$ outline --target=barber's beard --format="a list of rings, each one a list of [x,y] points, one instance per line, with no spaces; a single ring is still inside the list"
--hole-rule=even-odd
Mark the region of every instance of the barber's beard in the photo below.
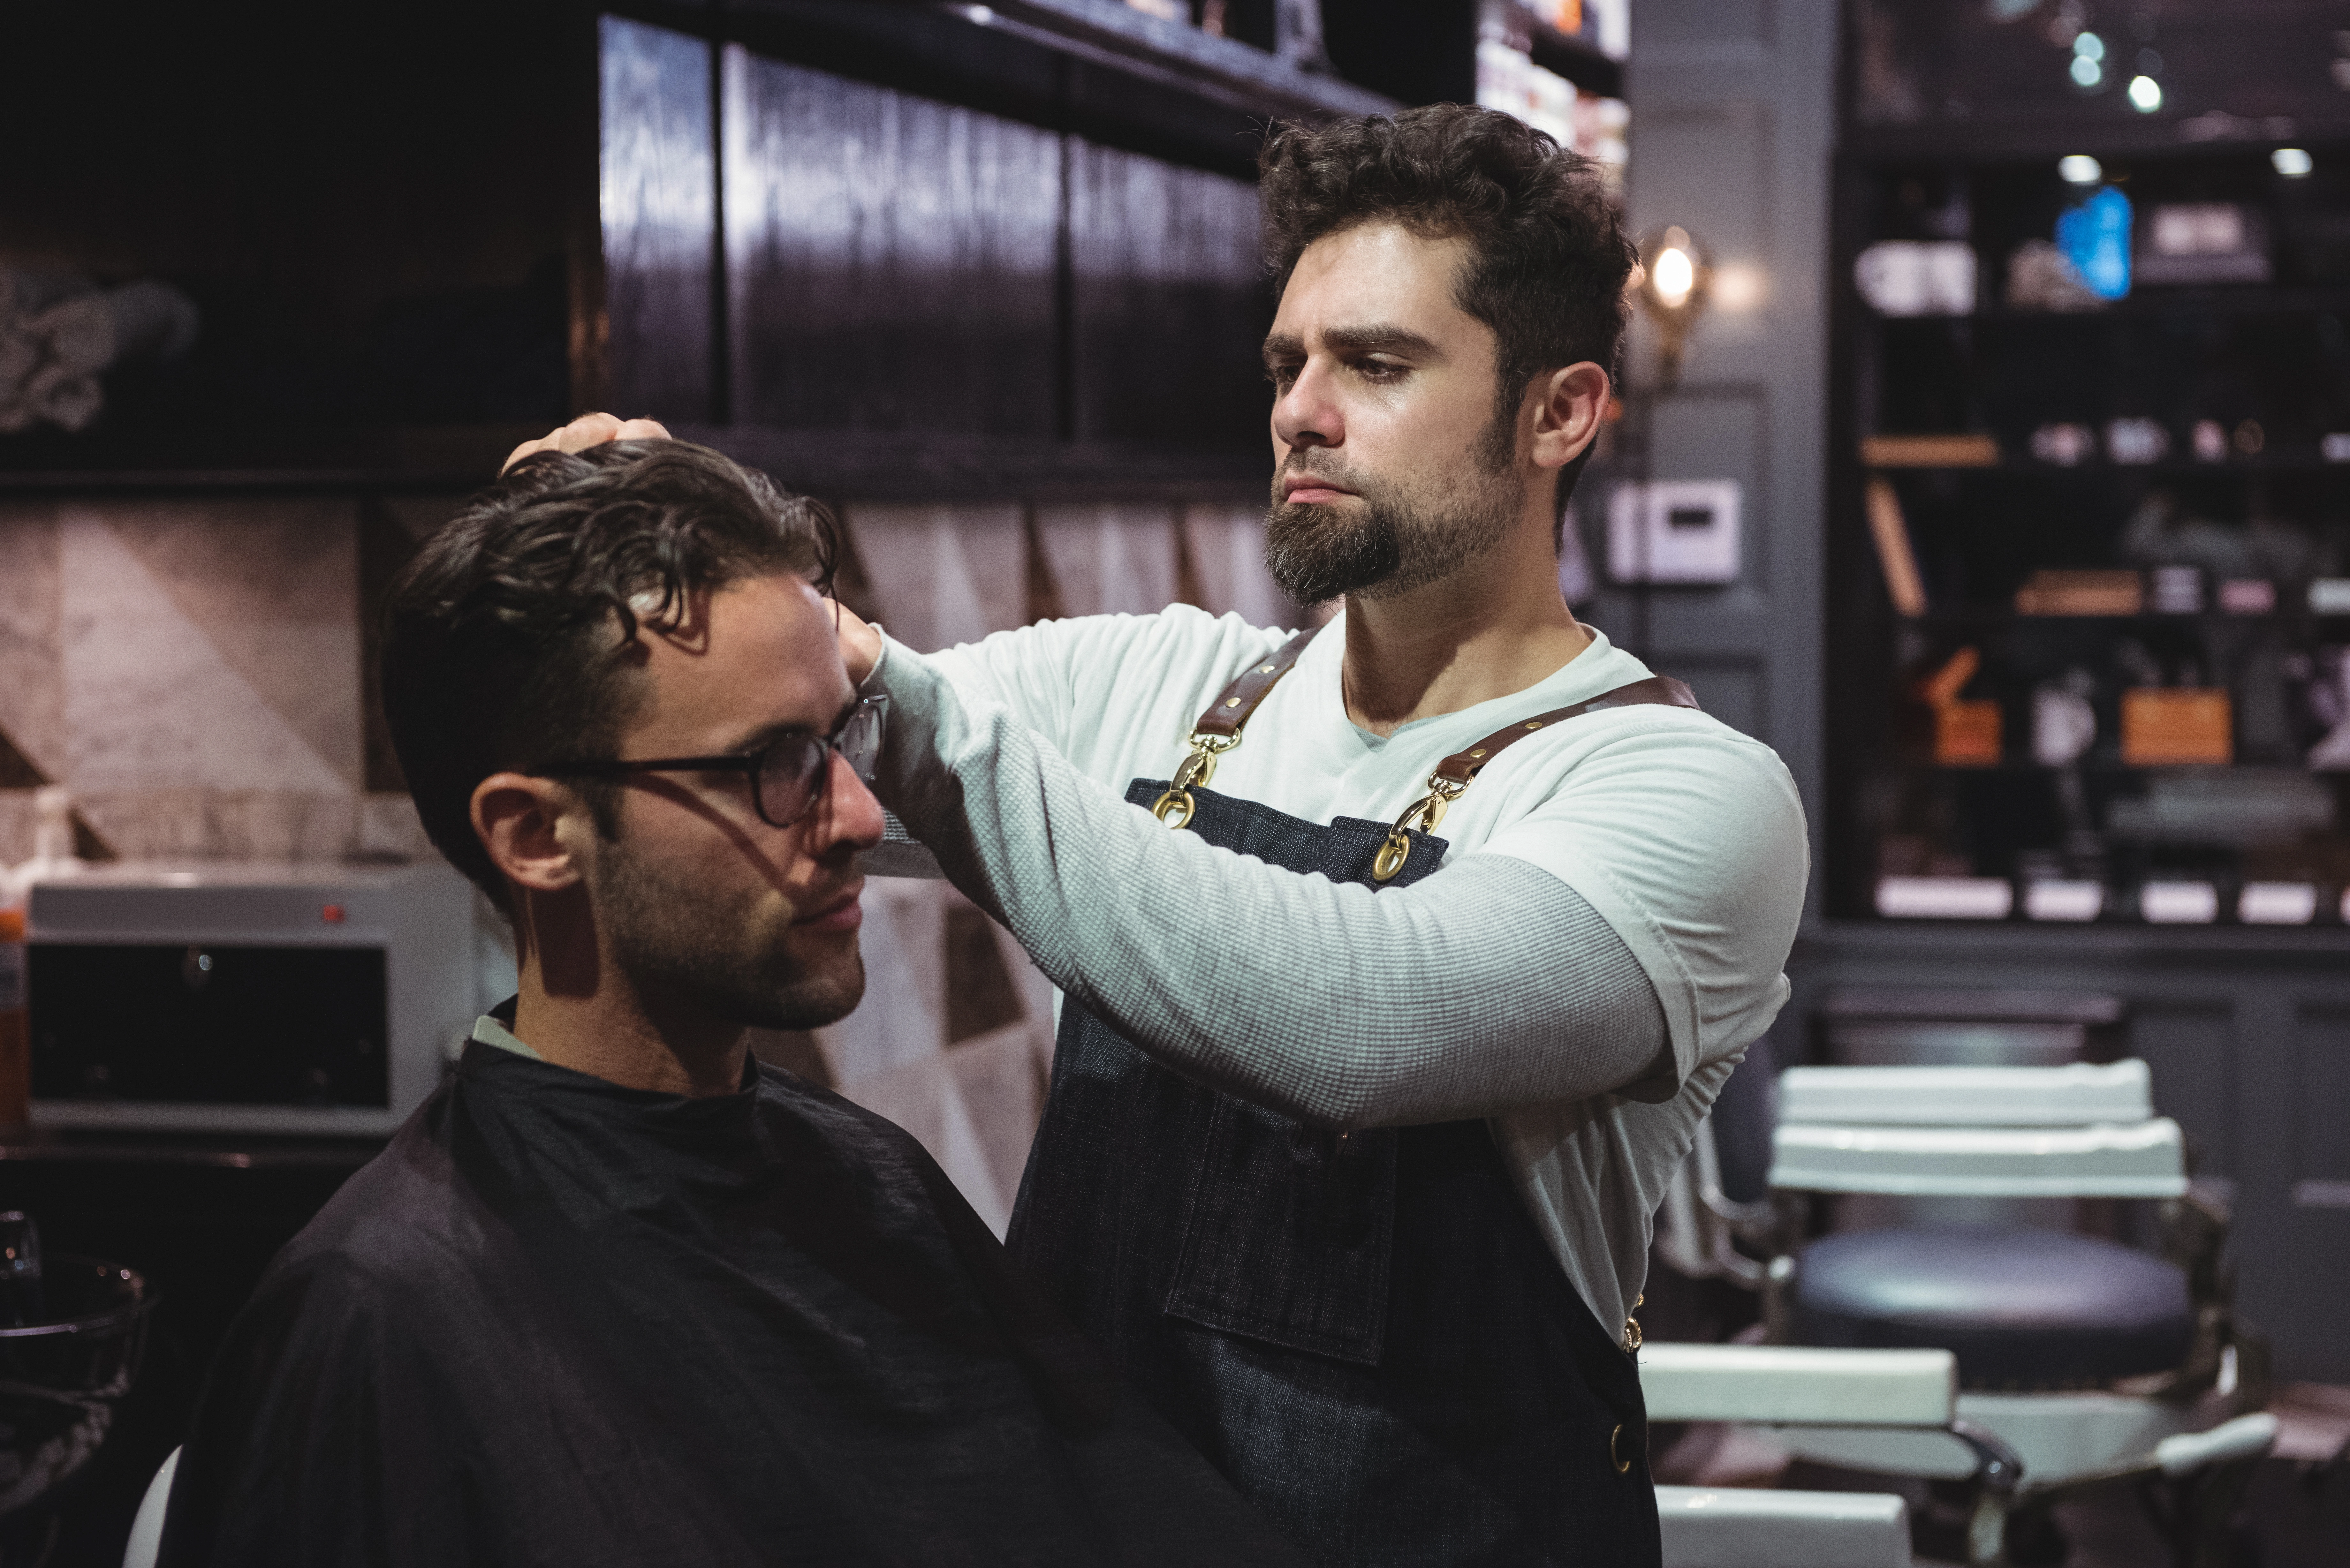
[[[1514,424],[1497,421],[1471,452],[1465,472],[1458,470],[1408,482],[1387,482],[1356,471],[1326,449],[1299,449],[1284,466],[1311,472],[1355,493],[1355,500],[1329,504],[1293,504],[1282,500],[1281,475],[1276,473],[1265,532],[1265,565],[1277,586],[1298,606],[1311,606],[1350,594],[1372,599],[1394,597],[1450,576],[1493,550],[1518,524],[1523,502],[1523,489],[1512,471]]]
[[[834,1023],[855,1008],[864,991],[864,968],[857,945],[832,937],[808,954],[796,950],[788,909],[774,910],[767,919],[710,898],[704,888],[687,885],[660,864],[632,855],[623,839],[612,839],[599,846],[597,907],[614,961],[640,994],[687,1002],[721,1020],[758,1028],[803,1030]]]

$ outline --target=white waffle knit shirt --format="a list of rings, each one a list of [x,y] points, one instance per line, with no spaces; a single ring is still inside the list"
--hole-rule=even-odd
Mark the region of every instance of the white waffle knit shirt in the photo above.
[[[1520,741],[1487,767],[1443,819],[1444,868],[1413,887],[1380,891],[1275,868],[1169,829],[1121,797],[1133,778],[1167,779],[1186,753],[1192,722],[1234,677],[1290,636],[1178,606],[1159,614],[1051,621],[927,657],[890,641],[867,688],[892,700],[878,792],[961,888],[1003,918],[1052,979],[1176,1069],[1305,1119],[1359,1127],[1485,1115],[1541,1236],[1602,1324],[1621,1324],[1644,1282],[1654,1211],[1721,1083],[1787,999],[1783,966],[1796,930],[1809,869],[1805,826],[1794,781],[1773,751],[1700,712],[1653,705],[1601,711]],[[1517,693],[1374,736],[1347,719],[1341,693],[1344,616],[1325,628],[1253,714],[1211,787],[1318,824],[1340,815],[1388,821],[1421,794],[1437,761],[1516,720],[1581,702],[1651,673],[1602,637],[1545,680]],[[1670,1055],[1650,1054],[1659,1007]],[[882,852],[875,869],[911,869]]]

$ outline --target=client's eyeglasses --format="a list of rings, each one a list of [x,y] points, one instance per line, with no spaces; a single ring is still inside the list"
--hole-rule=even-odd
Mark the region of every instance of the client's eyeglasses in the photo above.
[[[789,827],[806,815],[822,800],[830,777],[829,754],[837,751],[861,782],[870,783],[878,762],[887,698],[874,697],[858,701],[830,735],[820,736],[806,732],[786,732],[754,751],[731,754],[633,761],[566,760],[530,770],[544,777],[610,777],[646,772],[743,772],[750,775],[754,809],[763,821],[777,828]]]

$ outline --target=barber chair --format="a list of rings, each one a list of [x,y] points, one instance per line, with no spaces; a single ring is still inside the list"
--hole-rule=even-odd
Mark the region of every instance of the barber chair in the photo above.
[[[2187,1179],[2177,1124],[2153,1116],[2144,1063],[2044,1066],[1879,1066],[1791,1068],[1779,1078],[1767,1196],[1742,1202],[1725,1194],[1720,1147],[1750,1131],[1705,1127],[1662,1216],[1660,1260],[1682,1272],[1728,1278],[1761,1290],[1770,1341],[1827,1349],[1947,1348],[1960,1375],[1957,1419],[2014,1449],[2023,1471],[2006,1505],[2025,1514],[2002,1543],[1987,1540],[1981,1500],[1971,1511],[1970,1558],[2003,1563],[2009,1542],[2028,1559],[2061,1561],[2061,1540],[2044,1526],[2047,1506],[2080,1487],[2134,1476],[2144,1480],[2183,1564],[2223,1563],[2230,1515],[2277,1428],[2266,1414],[2266,1343],[2233,1314],[2222,1256],[2229,1218],[2222,1204]],[[1943,1434],[1853,1426],[1773,1427],[1773,1438],[1799,1458],[1850,1470],[1961,1483],[1981,1471],[1980,1450]],[[2002,1224],[1929,1223],[1935,1202],[2000,1202],[2052,1199],[2139,1201],[2158,1205],[2160,1255],[2094,1236]],[[1856,1194],[1908,1200],[1913,1223],[1809,1239],[1814,1199]],[[1769,1113],[1767,1097],[1752,1094],[1717,1106],[1716,1117]]]
[[[1956,1358],[1942,1349],[1846,1351],[1742,1345],[1649,1343],[1639,1349],[1643,1394],[1650,1422],[1721,1421],[1769,1425],[1775,1430],[1827,1422],[1844,1429],[1950,1435],[1974,1452],[1994,1529],[2018,1478],[2019,1460],[2004,1446],[1958,1420]],[[1909,1568],[1912,1559],[1907,1504],[1897,1495],[1659,1485],[1657,1493],[1665,1568]]]
[[[182,1450],[175,1448],[159,1469],[142,1498],[127,1541],[123,1568],[156,1568],[171,1490]]]
[[[137,1272],[94,1259],[57,1254],[43,1256],[35,1223],[20,1211],[0,1212],[0,1560],[39,1560],[72,1484],[86,1473],[113,1429],[119,1409],[134,1387],[156,1298]]]

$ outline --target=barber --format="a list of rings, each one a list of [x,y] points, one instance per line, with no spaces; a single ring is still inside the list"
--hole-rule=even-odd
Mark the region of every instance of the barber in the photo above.
[[[1344,601],[1319,633],[1294,637],[1190,609],[1045,623],[924,657],[843,616],[849,673],[892,703],[877,792],[945,875],[1007,925],[1065,994],[1050,1094],[1011,1228],[1011,1248],[1139,1389],[1297,1543],[1326,1563],[1655,1563],[1659,1550],[1632,1323],[1657,1205],[1722,1081],[1779,1010],[1808,867],[1802,809],[1784,764],[1572,615],[1555,582],[1560,517],[1609,400],[1634,254],[1595,167],[1498,112],[1441,106],[1280,132],[1263,154],[1262,214],[1280,304],[1265,349],[1275,471],[1266,564],[1295,602]],[[875,853],[874,870],[916,869],[911,846]]]

